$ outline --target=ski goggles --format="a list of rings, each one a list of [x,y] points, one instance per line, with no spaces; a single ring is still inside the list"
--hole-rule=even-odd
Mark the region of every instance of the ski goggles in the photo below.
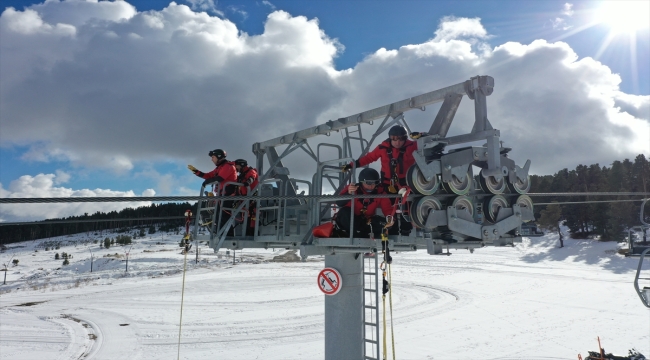
[[[362,181],[362,183],[368,186],[374,186],[379,184],[380,182],[380,180],[366,180]]]

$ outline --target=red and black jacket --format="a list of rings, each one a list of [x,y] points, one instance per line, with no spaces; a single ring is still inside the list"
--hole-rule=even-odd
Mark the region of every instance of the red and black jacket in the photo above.
[[[237,182],[237,173],[234,162],[227,161],[223,161],[216,166],[215,169],[208,173],[204,173],[200,171],[195,172],[196,176],[203,178],[210,182],[218,181],[220,183],[233,182]],[[222,190],[224,195],[229,195],[233,194],[236,190],[236,186],[230,185],[225,187],[227,188]]]
[[[354,210],[355,216],[364,215],[367,219],[375,215],[377,208],[381,208],[384,215],[388,215],[392,214],[392,206],[389,198],[356,198]],[[359,195],[366,195],[385,194],[383,187],[379,186],[371,192],[365,192],[363,189],[361,184],[355,184],[359,186],[354,194]],[[351,201],[342,200],[342,201],[336,203],[342,207],[351,207]],[[350,188],[348,184],[339,195],[349,195],[348,189]]]
[[[381,159],[381,175],[383,184],[389,184],[392,177],[396,176],[400,185],[405,187],[406,183],[406,174],[409,168],[416,163],[412,154],[417,148],[417,143],[407,139],[401,148],[394,148],[391,143],[389,138],[380,144],[372,151],[356,160],[356,167],[362,167]]]
[[[258,174],[257,169],[247,166],[241,169],[240,173],[236,181],[245,185],[239,187],[239,195],[247,195],[247,186],[252,190],[258,185]]]

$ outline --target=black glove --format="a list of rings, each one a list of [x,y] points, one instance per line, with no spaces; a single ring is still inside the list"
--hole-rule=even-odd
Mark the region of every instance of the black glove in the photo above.
[[[343,172],[349,172],[347,171],[351,170],[352,166],[349,164],[347,164],[343,166],[342,169]]]

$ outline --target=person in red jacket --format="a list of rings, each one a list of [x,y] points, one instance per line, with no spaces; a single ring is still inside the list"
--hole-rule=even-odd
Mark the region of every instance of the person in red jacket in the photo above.
[[[360,198],[354,199],[354,232],[353,237],[360,238],[368,238],[372,232],[376,238],[380,238],[384,226],[393,227],[393,222],[392,217],[388,219],[385,217],[392,214],[392,206],[389,198]],[[381,194],[385,193],[380,183],[380,176],[378,172],[371,168],[366,168],[361,171],[359,175],[359,183],[348,185],[339,195],[357,195]],[[343,200],[336,203],[340,208],[335,220],[338,226],[349,234],[351,226],[351,200]],[[384,216],[374,215],[378,207],[382,210]]]
[[[202,185],[205,186],[214,182],[215,191],[218,183],[224,184],[230,182],[237,182],[237,171],[234,163],[226,160],[227,153],[221,149],[216,149],[209,152],[212,161],[216,167],[208,173],[203,173],[191,165],[187,166],[189,170],[193,172],[197,176],[205,179]],[[232,185],[221,187],[221,191],[223,195],[232,195],[236,190],[236,186]]]
[[[248,195],[248,189],[254,192],[259,182],[259,178],[257,170],[255,168],[249,167],[247,161],[244,159],[238,159],[234,161],[236,169],[239,173],[237,180],[236,181],[244,185],[238,187],[238,193],[243,196]],[[246,225],[246,235],[250,236],[254,236],[255,219],[256,211],[255,202],[249,202],[250,206],[248,206],[249,221]]]
[[[226,160],[227,152],[221,149],[216,149],[209,152],[212,161],[216,167],[208,173],[203,172],[190,165],[187,166],[189,170],[193,172],[197,176],[205,179],[202,184],[204,187],[213,183],[213,192],[220,188],[220,195],[234,195],[237,189],[236,185],[230,184],[226,185],[228,182],[237,182],[237,172],[234,163]],[[221,227],[230,219],[230,214],[224,210],[221,213]],[[234,201],[222,201],[222,208],[232,208]],[[209,227],[212,232],[215,224],[211,224],[211,221],[204,221],[203,224]],[[232,227],[229,232],[232,233]],[[222,186],[217,186],[219,184]]]
[[[389,131],[389,138],[384,141],[373,150],[355,161],[357,168],[368,165],[378,160],[381,160],[381,174],[382,182],[386,188],[391,193],[397,193],[400,187],[406,186],[406,177],[408,169],[416,163],[412,153],[417,149],[416,142],[408,140],[407,131],[402,125],[394,125]],[[351,169],[353,162],[344,167],[345,171]]]
[[[251,190],[255,189],[259,182],[257,169],[250,167],[245,159],[238,159],[234,161],[236,170],[239,174],[236,181],[245,185],[239,186],[238,193],[241,195],[247,195],[247,188],[250,188]]]
[[[389,138],[384,141],[373,150],[355,161],[357,168],[365,166],[378,160],[381,160],[381,173],[382,183],[389,193],[397,193],[400,188],[407,185],[406,178],[408,169],[416,163],[412,153],[417,149],[417,143],[408,139],[407,132],[403,125],[395,125],[389,129]],[[398,217],[399,225],[394,229],[392,229],[391,234],[399,233],[406,236],[409,235],[413,227],[411,223],[404,218],[401,212]],[[353,162],[343,168],[344,171],[351,169]],[[396,201],[392,197],[391,202]]]

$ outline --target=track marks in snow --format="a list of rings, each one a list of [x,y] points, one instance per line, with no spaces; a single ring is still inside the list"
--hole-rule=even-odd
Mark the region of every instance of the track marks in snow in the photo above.
[[[0,313],[3,318],[2,326],[0,328],[0,352],[3,358],[12,359],[33,359],[34,352],[51,354],[51,359],[74,360],[81,358],[87,353],[91,340],[88,336],[88,331],[84,328],[82,323],[65,316],[38,316],[29,312],[10,309],[3,309]]]

